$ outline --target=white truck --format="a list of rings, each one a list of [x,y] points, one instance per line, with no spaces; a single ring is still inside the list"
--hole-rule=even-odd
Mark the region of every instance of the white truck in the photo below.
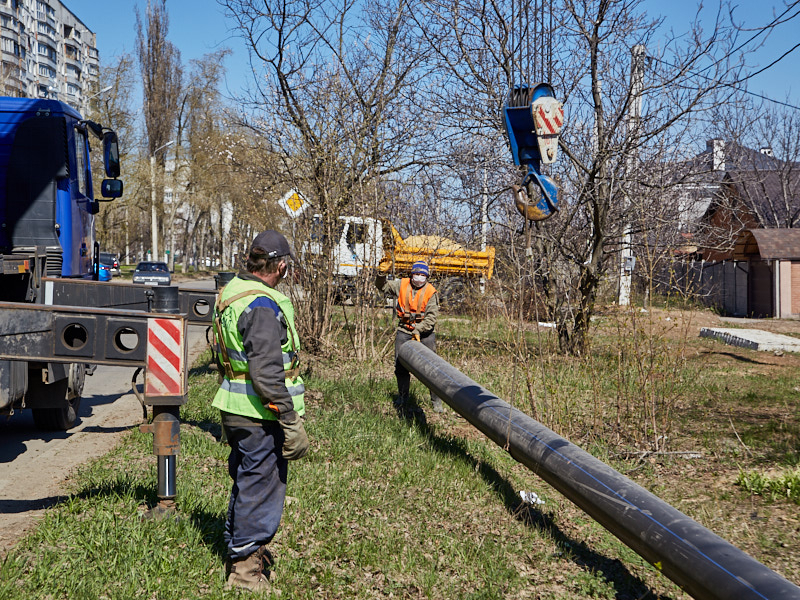
[[[445,301],[449,296],[452,301],[457,302],[463,293],[468,280],[491,279],[494,269],[495,249],[491,246],[482,251],[472,251],[449,239],[436,236],[414,236],[404,239],[388,220],[354,216],[344,216],[338,218],[339,226],[335,233],[336,240],[332,250],[333,272],[340,298],[344,300],[355,300],[359,295],[359,278],[371,277],[379,272],[400,276],[409,271],[414,262],[422,260],[428,262],[431,272],[431,278],[440,290]],[[302,245],[302,251],[313,256],[320,256],[322,252],[321,233],[321,218],[315,214],[310,241]]]

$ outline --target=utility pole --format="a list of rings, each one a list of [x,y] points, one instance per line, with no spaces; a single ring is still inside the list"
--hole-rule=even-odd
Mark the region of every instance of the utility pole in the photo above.
[[[630,301],[633,265],[635,260],[632,249],[631,234],[632,227],[630,222],[631,200],[628,191],[636,161],[636,147],[638,143],[638,132],[641,113],[644,70],[644,61],[646,50],[643,45],[637,45],[632,48],[631,79],[631,94],[628,118],[628,137],[630,148],[627,157],[627,166],[623,232],[621,241],[620,264],[620,277],[618,302],[620,306],[628,306]]]

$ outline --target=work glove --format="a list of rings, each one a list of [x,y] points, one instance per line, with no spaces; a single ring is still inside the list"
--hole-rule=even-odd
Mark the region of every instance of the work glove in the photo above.
[[[296,412],[292,411],[293,414],[286,415],[284,418],[279,419],[279,423],[284,433],[284,441],[282,449],[282,455],[287,460],[296,460],[302,458],[306,453],[309,447],[309,441],[303,425],[303,419]]]
[[[419,332],[415,330],[415,331],[412,332],[412,340],[419,342],[420,340],[420,336]]]

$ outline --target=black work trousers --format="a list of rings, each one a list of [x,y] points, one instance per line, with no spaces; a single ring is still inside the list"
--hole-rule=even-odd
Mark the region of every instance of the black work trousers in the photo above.
[[[398,358],[399,350],[402,345],[412,339],[412,333],[398,330],[396,335],[395,346],[395,374],[398,386],[398,401],[405,402],[409,399],[410,383],[410,374],[406,367],[402,365]],[[436,344],[435,331],[431,331],[420,336],[420,342],[432,351],[436,352]],[[437,397],[431,390],[431,402],[435,401]]]
[[[277,421],[265,421],[259,426],[224,426],[227,440],[231,447],[228,463],[229,474],[233,481],[223,536],[227,546],[229,559],[245,558],[272,540],[280,524],[285,500],[288,463],[282,456],[283,433]]]

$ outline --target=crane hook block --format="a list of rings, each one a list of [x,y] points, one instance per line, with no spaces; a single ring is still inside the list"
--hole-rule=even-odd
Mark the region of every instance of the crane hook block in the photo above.
[[[523,181],[521,185],[511,185],[515,207],[524,218],[531,221],[542,221],[553,215],[558,209],[557,189],[554,180],[546,175],[539,174],[529,166],[530,171]],[[540,196],[537,200],[534,195],[537,187],[540,192]]]
[[[556,99],[552,85],[545,83],[530,85],[524,84],[515,86],[510,90],[504,109],[504,123],[515,164],[520,165],[535,164],[538,169],[540,163],[549,164],[556,161],[559,137],[564,120],[563,105]]]
[[[527,219],[533,221],[544,220],[558,210],[557,188],[553,179],[541,172],[541,163],[550,164],[556,160],[560,133],[564,120],[563,106],[555,97],[553,87],[546,83],[539,83],[532,86],[525,84],[514,86],[509,92],[504,109],[504,124],[515,165],[527,165],[527,173],[520,186],[512,186],[515,205],[518,211]]]

